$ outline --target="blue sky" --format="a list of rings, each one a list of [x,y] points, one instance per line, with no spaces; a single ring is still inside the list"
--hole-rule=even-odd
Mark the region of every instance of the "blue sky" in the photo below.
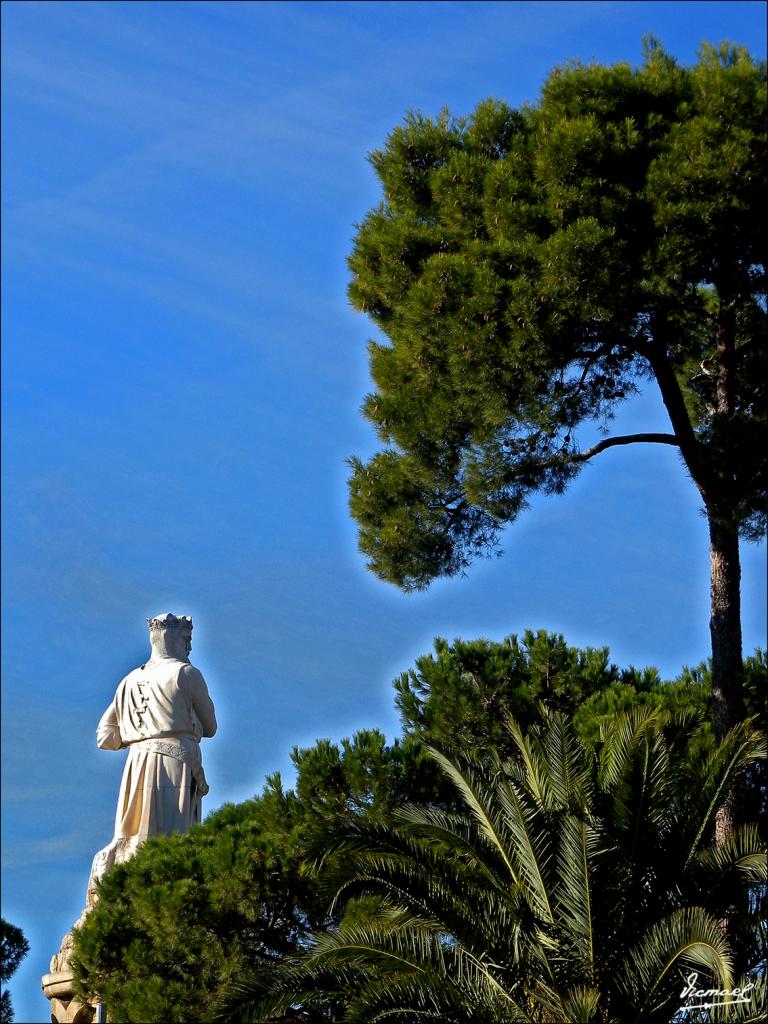
[[[501,638],[529,627],[561,631],[572,645],[608,645],[618,664],[657,665],[666,677],[708,656],[707,531],[693,490],[670,447],[614,450],[597,459],[562,498],[541,498],[504,537],[504,558],[475,565],[466,578],[439,582],[428,593],[404,596],[367,574],[346,505],[346,457],[375,451],[375,437],[358,412],[369,383],[365,347],[374,327],[348,306],[346,259],[356,224],[380,196],[366,156],[412,108],[468,114],[481,99],[534,100],[546,72],[568,58],[639,62],[642,35],[653,32],[682,63],[692,62],[702,40],[730,39],[764,54],[765,10],[763,3],[226,3],[7,3],[2,6],[3,62],[3,915],[24,929],[33,949],[11,986],[18,1021],[48,1020],[38,979],[82,906],[91,856],[110,839],[123,756],[96,750],[93,730],[119,679],[147,655],[145,618],[164,609],[195,616],[193,659],[207,677],[222,725],[204,752],[211,790],[205,810],[254,794],[270,771],[289,771],[290,748],[374,726],[396,735],[391,682],[440,636]],[[746,547],[743,585],[745,650],[765,644],[764,548]],[[650,392],[628,407],[617,429],[667,429],[657,398]]]

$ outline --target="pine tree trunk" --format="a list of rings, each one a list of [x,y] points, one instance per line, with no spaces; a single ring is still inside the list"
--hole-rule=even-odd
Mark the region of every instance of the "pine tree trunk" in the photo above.
[[[675,371],[667,355],[669,344],[669,323],[660,315],[654,323],[655,344],[646,353],[655,375],[683,457],[707,509],[710,538],[712,689],[715,735],[718,743],[744,717],[740,587],[740,564],[738,530],[733,520],[727,470],[712,464],[695,433]],[[736,310],[730,291],[720,290],[716,333],[715,398],[710,413],[727,422],[736,412],[735,388],[736,352]],[[734,787],[717,813],[715,825],[717,843],[731,835],[739,820],[739,787]]]
[[[712,654],[712,688],[715,734],[718,744],[730,729],[744,718],[742,644],[740,602],[740,565],[738,532],[736,527],[710,512],[709,522],[710,540],[711,606],[710,626]],[[721,842],[731,834],[738,821],[738,791],[733,789],[716,815],[716,842]]]

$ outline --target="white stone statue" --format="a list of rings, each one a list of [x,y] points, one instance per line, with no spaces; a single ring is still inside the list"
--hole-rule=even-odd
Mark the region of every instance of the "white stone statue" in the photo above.
[[[117,750],[127,746],[129,752],[120,787],[113,842],[95,856],[88,888],[87,907],[93,906],[96,881],[114,864],[128,859],[151,836],[182,833],[201,820],[202,797],[208,792],[200,751],[200,738],[214,736],[217,726],[214,707],[202,674],[190,664],[192,618],[164,613],[148,620],[152,652],[149,660],[126,676],[119,685],[114,699],[101,718],[97,728],[97,745],[102,749]]]
[[[200,751],[200,738],[214,736],[217,726],[214,707],[202,674],[190,664],[192,618],[164,613],[148,620],[152,653],[148,661],[128,674],[119,684],[114,699],[101,718],[96,731],[97,746],[109,750],[129,749],[120,789],[113,841],[94,856],[87,889],[86,906],[77,926],[96,902],[96,884],[109,868],[130,858],[142,843],[152,836],[182,833],[201,820],[202,797],[208,792]],[[73,937],[68,933],[50,964],[52,973],[66,971]]]

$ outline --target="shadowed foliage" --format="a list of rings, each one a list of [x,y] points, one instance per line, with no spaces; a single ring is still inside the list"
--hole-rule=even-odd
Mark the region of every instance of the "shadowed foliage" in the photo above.
[[[286,1011],[309,1021],[329,990],[347,992],[348,1004],[334,1019],[357,1023],[395,1020],[399,1024],[431,1020],[452,1024],[509,1024],[513,1022],[666,1024],[680,1006],[681,979],[693,969],[713,987],[734,987],[735,976],[754,969],[765,955],[765,908],[755,902],[765,886],[765,852],[752,823],[715,847],[707,838],[724,791],[763,753],[764,741],[746,722],[735,728],[701,765],[697,788],[686,786],[687,736],[703,726],[698,716],[641,708],[615,716],[601,729],[594,749],[584,747],[563,714],[544,713],[544,722],[525,733],[511,718],[507,723],[515,754],[508,759],[431,748],[431,755],[457,791],[461,808],[453,812],[419,804],[403,807],[390,825],[355,819],[329,828],[321,843],[325,885],[335,892],[337,903],[360,893],[377,894],[384,902],[365,922],[344,925],[318,937],[303,957],[279,970],[270,985],[236,986],[224,1020],[277,1021]],[[726,941],[720,922],[737,905],[742,912],[741,925]]]
[[[76,934],[72,963],[79,993],[92,1001],[104,1001],[114,1024],[162,1021],[171,1024],[211,1020],[218,997],[243,975],[269,977],[277,964],[299,951],[312,933],[339,923],[308,870],[307,844],[309,834],[322,822],[361,817],[382,820],[398,803],[440,793],[439,777],[419,742],[413,737],[387,745],[381,732],[366,729],[338,745],[326,740],[292,752],[297,771],[295,791],[285,791],[278,775],[271,777],[260,796],[241,804],[225,806],[185,835],[150,839],[133,859],[109,872],[100,885],[98,903]],[[345,910],[350,919],[365,912],[364,900]]]
[[[2,918],[0,922],[0,981],[3,985],[10,980],[21,962],[29,951],[29,943],[21,929]],[[10,1024],[15,1019],[9,990],[3,988],[0,998],[0,1024]]]

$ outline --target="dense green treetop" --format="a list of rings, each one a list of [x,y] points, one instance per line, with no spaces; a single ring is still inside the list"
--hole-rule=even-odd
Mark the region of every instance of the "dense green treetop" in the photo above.
[[[267,977],[277,964],[298,951],[311,935],[338,921],[308,870],[307,843],[318,826],[335,818],[366,817],[382,821],[400,802],[440,797],[439,774],[414,736],[388,745],[380,732],[370,729],[336,744],[321,739],[312,747],[294,749],[292,757],[297,770],[295,790],[285,790],[278,774],[269,778],[261,796],[237,805],[226,805],[184,836],[159,837],[146,843],[130,861],[116,867],[101,883],[99,901],[76,934],[73,962],[80,993],[104,1001],[114,1022],[166,1021],[170,1023],[214,1020],[220,996],[244,980]],[[349,904],[344,913],[352,919],[366,912],[366,901]]]
[[[4,985],[13,975],[22,961],[29,951],[29,943],[21,929],[0,917],[0,982]],[[9,991],[3,988],[0,998],[0,1024],[10,1024],[14,1019],[14,1015]]]
[[[682,728],[687,748],[691,786],[715,745],[711,662],[684,668],[676,679],[664,682],[655,668],[619,667],[611,661],[608,648],[577,648],[569,646],[561,635],[526,630],[522,636],[511,635],[501,642],[436,639],[433,653],[418,657],[414,668],[395,679],[396,698],[405,734],[437,746],[451,742],[478,753],[493,748],[506,757],[513,754],[507,722],[511,716],[525,729],[540,725],[547,711],[567,714],[580,741],[591,747],[597,742],[600,732],[616,715],[644,707],[673,715],[686,711],[696,713],[702,719],[693,739]],[[744,661],[745,710],[758,730],[767,730],[766,697],[768,693],[768,657],[759,649]],[[768,811],[765,764],[751,766],[743,799],[749,820],[756,820]]]
[[[337,744],[321,738],[310,748],[293,748],[292,759],[297,769],[295,792],[307,815],[319,821],[332,816],[344,817],[364,815],[379,819],[387,817],[395,806],[414,799],[434,799],[441,791],[441,779],[418,736],[407,735],[388,744],[379,730],[363,730]]]
[[[447,642],[439,637],[435,642],[435,653],[417,658],[415,667],[395,680],[396,700],[406,734],[418,736],[428,743],[441,743],[452,739],[480,750],[492,746],[503,751],[510,738],[503,719],[511,715],[525,728],[541,720],[541,705],[572,715],[589,697],[621,682],[632,685],[633,691],[645,692],[661,682],[655,669],[621,669],[611,663],[608,648],[571,648],[561,635],[526,630],[521,638],[513,635],[500,642],[485,640]]]
[[[297,951],[302,940],[312,929],[322,930],[326,922],[325,909],[317,898],[316,889],[303,875],[298,849],[301,839],[302,814],[294,794],[284,791],[277,776],[272,778],[259,798],[237,805],[227,805],[185,835],[157,838],[146,843],[132,860],[110,872],[101,883],[99,903],[76,933],[74,958],[76,978],[82,993],[107,1003],[111,1021],[210,1021],[213,1003],[222,986],[234,984],[246,972],[255,973]]]
[[[415,666],[395,679],[396,700],[406,737],[413,736],[425,742],[440,744],[451,741],[479,751],[492,746],[504,753],[510,737],[504,720],[511,716],[525,728],[541,723],[544,708],[571,716],[580,739],[593,743],[603,722],[613,714],[644,705],[671,712],[686,709],[698,711],[709,721],[708,732],[712,740],[711,668],[708,662],[685,668],[673,681],[664,681],[656,668],[619,667],[611,661],[609,648],[578,648],[568,645],[563,635],[527,630],[519,637],[513,634],[499,642],[483,639],[470,641],[435,639],[434,652],[417,657]],[[767,727],[765,695],[768,691],[768,658],[760,648],[744,661],[746,711],[759,729]]]
[[[383,188],[383,201],[360,224],[350,260],[352,303],[371,317],[385,337],[369,344],[374,391],[362,407],[386,447],[367,463],[352,459],[351,509],[360,527],[360,546],[378,576],[409,589],[462,570],[474,556],[495,549],[501,527],[516,517],[533,491],[560,492],[587,461],[616,444],[656,442],[677,446],[711,517],[755,537],[764,522],[768,436],[766,424],[765,279],[765,68],[740,47],[704,47],[695,67],[681,68],[651,40],[642,67],[568,64],[550,74],[536,103],[516,110],[497,100],[483,101],[469,118],[411,114],[370,157]],[[672,422],[672,433],[608,437],[606,428],[618,405],[654,378]],[[580,445],[576,428],[592,423],[606,429],[604,440]]]

